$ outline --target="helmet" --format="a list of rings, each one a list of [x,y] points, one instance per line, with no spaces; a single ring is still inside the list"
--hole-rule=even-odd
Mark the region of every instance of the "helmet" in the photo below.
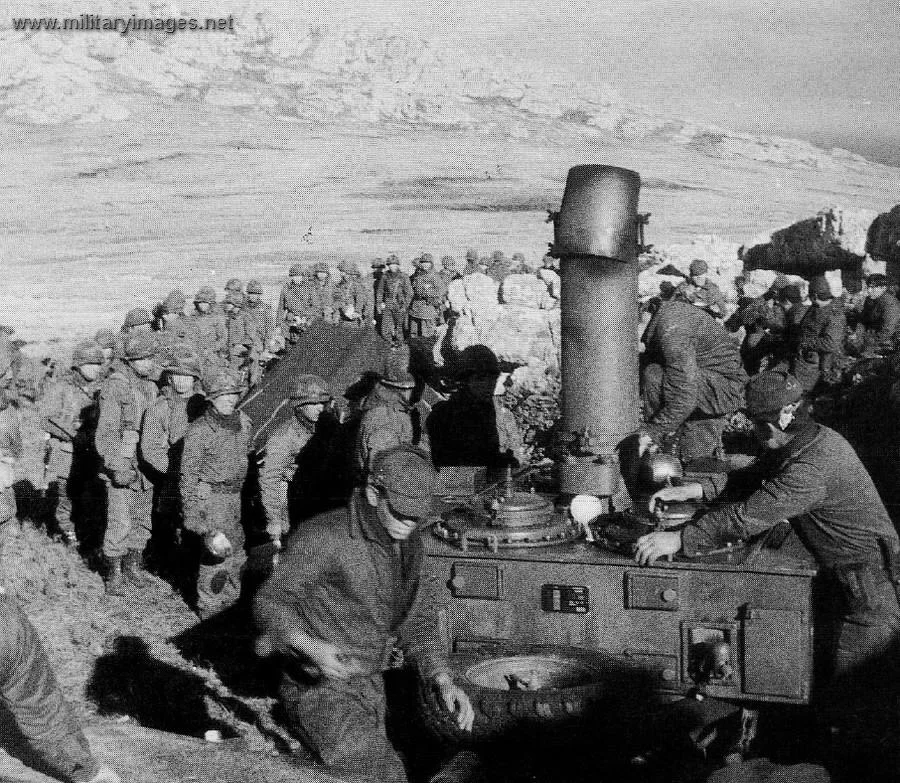
[[[392,253],[387,257],[386,261],[386,265],[396,264],[400,265],[400,259],[396,254]]]
[[[154,357],[157,351],[157,345],[155,340],[151,335],[143,334],[139,334],[127,339],[124,346],[124,351],[125,359],[131,361]]]
[[[708,271],[708,265],[703,259],[693,259],[689,266],[689,274],[692,276],[706,274]]]
[[[526,259],[524,253],[520,252],[515,252],[512,256],[512,261],[520,264],[525,263]]]
[[[298,264],[293,264],[289,270],[289,277],[300,276],[303,274],[303,269],[302,265]]]
[[[101,365],[105,362],[105,358],[102,348],[94,342],[82,342],[73,349],[71,367],[79,367],[88,364],[96,364]]]
[[[239,291],[232,290],[227,293],[224,299],[224,303],[240,308],[244,303],[244,294]]]
[[[775,371],[765,371],[753,377],[746,386],[746,406],[747,414],[750,418],[755,419],[776,421],[783,407],[799,401],[803,398],[803,390],[798,380],[790,373]]]
[[[243,284],[241,280],[236,278],[232,278],[226,283],[225,290],[230,292],[232,291],[243,292]]]
[[[165,372],[171,375],[175,375],[190,376],[199,379],[201,376],[199,365],[193,356],[177,356],[171,363],[164,368]]]
[[[431,500],[435,483],[435,473],[428,454],[423,450],[412,446],[402,445],[383,450],[375,456],[369,478],[369,483],[383,492],[391,508],[406,517],[425,521],[431,506]]]
[[[186,302],[186,298],[183,292],[179,289],[176,289],[169,293],[162,305],[166,313],[176,313],[180,312],[184,309]]]
[[[343,274],[355,276],[360,274],[358,266],[354,263],[343,258],[338,265],[338,270]]]
[[[465,257],[467,261],[473,262],[477,262],[479,256],[477,250],[471,248],[467,250]]]
[[[99,329],[95,335],[95,341],[97,345],[103,349],[110,348],[115,348],[116,344],[116,334],[110,329]]]
[[[194,303],[205,302],[211,304],[216,304],[216,294],[213,288],[209,286],[204,286],[199,289],[194,298]]]
[[[495,250],[491,255],[491,262],[499,262],[505,260],[505,253],[501,250]]]
[[[683,477],[683,468],[681,462],[674,456],[662,453],[646,454],[640,463],[638,478],[639,485],[644,491],[653,492],[666,486],[671,480]]]
[[[427,264],[431,264],[433,267],[434,260],[433,255],[429,253],[425,253],[420,257],[419,262],[420,267]]]
[[[386,358],[383,372],[378,380],[384,385],[399,389],[411,389],[415,387],[416,380],[409,370],[409,352],[402,350],[392,350]]]
[[[312,270],[314,274],[317,273],[322,272],[330,274],[330,271],[327,263],[322,261],[314,263]]]
[[[372,269],[381,269],[385,268],[386,264],[384,260],[380,258],[376,258],[376,259],[372,261],[371,266]]]
[[[151,314],[146,310],[139,307],[128,312],[124,321],[124,326],[129,328],[144,325],[152,324],[153,318]]]
[[[263,292],[261,284],[258,280],[251,280],[247,282],[246,293],[249,294],[262,294]]]
[[[316,403],[327,403],[333,398],[328,388],[327,382],[319,376],[312,374],[302,374],[297,379],[294,389],[291,394],[291,400],[293,404],[298,405]]]
[[[831,299],[833,296],[830,285],[825,277],[820,276],[812,279],[809,284],[809,296],[812,298],[816,298]]]
[[[228,394],[241,394],[244,390],[243,385],[243,381],[240,373],[230,369],[222,369],[214,378],[210,384],[207,393],[207,397],[211,399]]]
[[[491,349],[484,345],[478,344],[466,348],[458,355],[455,365],[456,375],[461,379],[467,378],[474,375],[490,375],[499,376],[501,371],[498,358]]]

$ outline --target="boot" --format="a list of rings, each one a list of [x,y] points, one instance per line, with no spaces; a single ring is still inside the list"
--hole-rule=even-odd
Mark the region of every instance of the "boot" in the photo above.
[[[148,586],[150,582],[149,577],[143,566],[143,552],[139,550],[129,550],[122,560],[122,568],[125,578],[129,581],[136,587],[142,588]]]
[[[105,579],[105,589],[107,595],[117,596],[121,596],[125,594],[126,586],[122,571],[121,557],[109,557],[107,560],[107,569]]]

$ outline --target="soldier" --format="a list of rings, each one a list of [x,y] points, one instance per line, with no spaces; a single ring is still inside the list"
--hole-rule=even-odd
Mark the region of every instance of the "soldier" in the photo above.
[[[888,280],[884,274],[872,274],[866,279],[867,295],[860,317],[860,322],[863,329],[863,352],[884,355],[893,353],[897,347],[897,341],[900,336],[900,303],[895,295],[888,290]]]
[[[254,342],[253,328],[243,313],[244,294],[232,291],[226,297],[223,303],[224,315],[226,323],[229,366],[245,378],[245,384],[249,385],[250,367]]]
[[[99,763],[92,753],[88,742],[57,682],[39,635],[20,607],[8,596],[0,594],[0,700],[17,730],[27,742],[35,760],[40,762],[41,772],[51,772],[56,779],[86,783],[120,783],[120,777],[107,766]],[[15,737],[4,720],[3,744]],[[36,779],[16,776],[15,780]]]
[[[241,589],[241,574],[246,558],[244,548],[245,536],[241,521],[241,491],[247,474],[251,432],[251,423],[248,417],[235,409],[243,388],[240,376],[231,369],[220,370],[207,391],[209,402],[202,416],[191,423],[185,436],[182,456],[180,485],[185,529],[201,538],[203,548],[197,574],[197,613],[203,619],[223,611],[238,601]]]
[[[475,345],[467,347],[459,356],[454,367],[457,389],[449,399],[436,403],[426,422],[426,427],[434,464],[437,469],[450,466],[480,466],[495,470],[516,464],[522,455],[522,439],[511,413],[503,408],[498,396],[505,388],[498,389],[501,373],[499,362],[495,354],[484,345]],[[504,436],[501,449],[501,428]]]
[[[383,275],[386,268],[386,263],[382,258],[377,258],[371,262],[371,293],[373,305],[373,313],[376,326],[380,333],[381,327],[381,316],[375,304],[375,299],[380,280]]]
[[[95,479],[99,467],[94,450],[94,437],[98,414],[97,400],[104,361],[103,351],[95,343],[82,343],[75,347],[72,355],[70,373],[54,380],[41,400],[42,428],[47,445],[45,460],[45,475],[50,493],[55,502],[54,514],[57,531],[69,546],[78,545],[72,510]]]
[[[169,293],[159,309],[159,318],[156,324],[156,338],[159,349],[159,358],[164,367],[170,364],[177,356],[192,350],[193,336],[191,323],[185,313],[186,301],[185,296],[181,290],[176,289]]]
[[[221,307],[220,309],[223,314],[226,314],[225,305],[227,298],[230,294],[240,294],[242,299],[244,295],[244,286],[242,281],[237,278],[232,278],[227,281],[224,290],[224,294]]]
[[[520,252],[515,252],[512,256],[511,272],[518,274],[530,274],[533,270],[528,263],[524,253]]]
[[[392,351],[386,362],[386,366],[373,389],[362,406],[363,413],[357,434],[355,454],[355,469],[358,485],[363,485],[370,471],[373,460],[381,451],[400,444],[419,445],[422,437],[421,429],[416,418],[417,414],[412,405],[412,397],[417,382],[408,369],[409,355],[407,351]]]
[[[797,352],[800,338],[800,325],[809,307],[803,300],[799,289],[796,285],[790,284],[783,287],[778,294],[778,299],[774,311],[769,311],[769,316],[766,322],[767,330],[767,338],[763,343],[770,356],[769,369],[779,368],[788,371],[792,358]],[[754,375],[759,369],[759,364],[753,372],[745,360],[745,365],[748,369],[748,374]]]
[[[450,283],[462,277],[456,269],[456,264],[455,260],[451,255],[443,256],[441,261],[442,267],[439,273],[445,291]]]
[[[336,288],[336,303],[341,321],[364,327],[370,327],[373,322],[373,299],[371,285],[362,279],[361,271],[357,265],[343,259],[338,266],[343,278]]]
[[[513,265],[511,261],[502,250],[497,250],[492,253],[486,272],[493,280],[499,284],[511,273]]]
[[[703,259],[693,259],[689,267],[689,278],[680,284],[677,290],[685,291],[690,288],[699,289],[712,316],[719,318],[723,316],[725,308],[725,300],[718,286],[708,278],[708,265]]]
[[[259,380],[262,374],[262,365],[267,353],[275,348],[273,341],[275,330],[274,316],[271,305],[262,301],[262,286],[258,280],[250,280],[247,285],[245,301],[243,311],[252,340],[249,369],[249,377],[250,385],[254,386]]]
[[[337,323],[337,314],[335,306],[336,293],[327,262],[317,262],[313,267],[313,278],[307,288],[307,297],[305,303],[305,313],[310,322],[321,319],[329,323]]]
[[[290,727],[331,771],[392,783],[406,783],[404,765],[385,733],[386,698],[383,674],[398,656],[390,654],[396,644],[416,665],[423,679],[438,692],[441,704],[462,731],[471,731],[474,712],[467,696],[451,679],[436,614],[436,580],[422,575],[423,545],[422,531],[429,516],[434,475],[426,453],[410,447],[396,447],[380,453],[374,464],[368,485],[354,493],[346,507],[318,515],[292,533],[274,571],[255,598],[254,613],[262,635],[256,644],[259,655],[277,654],[283,663],[280,697]]]
[[[419,260],[416,271],[410,279],[412,291],[412,299],[409,309],[409,332],[411,337],[429,338],[434,336],[436,326],[439,321],[442,305],[446,292],[440,278],[433,270],[433,257],[429,254],[424,254]]]
[[[207,381],[226,365],[227,357],[227,326],[221,314],[215,311],[216,295],[212,287],[204,286],[199,289],[194,299],[195,311],[189,318],[194,352],[198,358],[203,379]]]
[[[698,289],[685,289],[676,293],[673,300],[662,302],[642,337],[646,347],[641,382],[645,422],[641,438],[642,450],[653,444],[666,447],[677,443],[677,454],[684,463],[706,458],[722,459],[722,435],[729,416],[743,406],[743,391],[747,378],[737,346],[727,333],[723,324],[704,311],[705,300],[697,296]],[[698,302],[697,307],[685,297],[690,296]]]
[[[153,507],[160,524],[153,526],[161,539],[161,560],[165,561],[181,541],[182,511],[179,489],[181,457],[188,425],[195,415],[196,402],[203,398],[194,393],[195,382],[200,378],[199,364],[190,356],[179,356],[165,370],[166,386],[146,412],[140,437],[140,447],[142,458],[149,467],[149,473],[154,485],[154,500]]]
[[[100,329],[95,333],[94,342],[102,349],[104,356],[104,363],[101,374],[103,378],[107,377],[111,371],[115,354],[116,338],[115,332],[110,329]]]
[[[637,541],[636,559],[643,565],[682,551],[689,556],[766,533],[786,519],[818,564],[818,598],[821,621],[815,630],[830,648],[831,679],[820,703],[839,730],[832,735],[845,744],[851,758],[851,776],[841,780],[895,780],[898,762],[898,647],[900,643],[900,607],[896,596],[900,577],[900,540],[870,477],[849,443],[838,433],[813,421],[799,381],[785,372],[763,372],[749,382],[746,393],[747,413],[753,422],[755,435],[767,453],[752,470],[751,485],[734,493],[742,501],[723,504],[686,525],[680,532],[649,533]],[[739,478],[722,475],[696,482],[688,482],[656,492],[651,501],[714,499]]]
[[[107,522],[102,551],[107,561],[106,588],[110,595],[121,595],[127,587],[122,572],[135,587],[147,583],[142,572],[144,549],[151,535],[152,485],[139,464],[137,450],[140,430],[145,412],[157,396],[157,385],[149,379],[153,369],[156,346],[149,335],[138,335],[126,341],[123,361],[104,382],[100,390],[99,413],[95,442],[107,488]]]
[[[115,357],[120,360],[124,355],[124,349],[125,343],[129,337],[139,334],[148,334],[152,331],[153,323],[153,317],[148,310],[141,308],[136,308],[127,313],[117,338],[115,352]]]
[[[375,302],[376,312],[381,318],[380,327],[382,336],[387,340],[398,342],[403,340],[408,308],[412,300],[412,290],[409,277],[400,270],[400,259],[392,253],[387,260],[387,270],[379,279],[376,291]]]
[[[315,434],[318,422],[326,406],[332,399],[326,382],[319,376],[308,374],[298,377],[290,399],[295,414],[269,436],[265,444],[259,478],[262,502],[265,511],[267,535],[280,547],[281,539],[290,532],[288,490],[298,468],[298,459]],[[300,480],[309,483],[310,477],[301,475]]]
[[[308,297],[307,291],[310,281],[300,264],[295,264],[290,267],[288,281],[284,286],[280,294],[277,310],[277,322],[285,339],[294,342],[309,325],[308,316],[305,311],[305,303]]]
[[[835,301],[828,283],[824,277],[817,277],[810,282],[809,293],[812,305],[807,311],[800,323],[797,349],[791,361],[791,372],[801,384],[806,392],[812,391],[821,380],[828,379],[833,371],[835,358],[841,353],[845,334],[846,320],[841,304]]]

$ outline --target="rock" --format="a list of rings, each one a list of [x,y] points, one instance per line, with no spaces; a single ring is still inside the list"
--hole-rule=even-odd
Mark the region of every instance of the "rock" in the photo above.
[[[500,288],[500,300],[504,304],[536,309],[540,309],[544,300],[548,295],[547,285],[540,279],[534,275],[520,274],[511,274],[504,278]]]
[[[551,360],[555,353],[546,311],[536,310],[528,307],[506,306],[502,310],[499,318],[489,331],[478,331],[482,342],[493,350],[500,360],[517,364],[526,364],[536,359],[545,364]]]

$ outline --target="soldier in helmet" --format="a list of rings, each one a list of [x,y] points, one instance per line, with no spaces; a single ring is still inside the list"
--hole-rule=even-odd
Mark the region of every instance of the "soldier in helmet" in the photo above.
[[[417,382],[409,370],[409,352],[402,350],[392,350],[385,363],[385,367],[372,391],[368,396],[362,406],[363,413],[356,439],[355,458],[355,471],[358,485],[364,484],[371,468],[372,462],[379,452],[398,444],[420,445],[422,441],[422,433],[416,410],[411,403]]]
[[[154,510],[159,524],[154,525],[154,532],[158,534],[160,560],[165,561],[180,540],[181,534],[182,514],[179,488],[181,456],[188,425],[196,415],[201,396],[195,394],[195,383],[200,379],[200,367],[192,356],[178,356],[164,369],[165,387],[146,412],[140,437],[140,451],[154,485]]]
[[[361,272],[358,266],[346,260],[342,260],[338,267],[342,277],[336,288],[336,303],[340,319],[345,322],[364,327],[372,326],[373,321],[373,301],[371,287],[362,277]]]
[[[289,270],[289,279],[282,289],[279,299],[277,310],[277,323],[282,332],[285,339],[294,342],[298,338],[300,333],[309,326],[309,319],[305,304],[308,298],[308,289],[310,285],[310,276],[304,273],[303,267],[299,264],[293,264]]]
[[[220,309],[223,314],[226,314],[225,304],[227,299],[230,294],[240,294],[242,299],[244,295],[244,284],[239,278],[232,278],[227,281],[224,289],[224,293]]]
[[[159,346],[159,357],[164,366],[168,365],[174,359],[176,355],[183,354],[192,350],[193,337],[191,324],[185,313],[186,303],[186,297],[180,289],[176,289],[169,293],[159,308],[159,317],[156,324],[156,339]]]
[[[138,334],[151,334],[153,323],[153,317],[148,310],[141,308],[135,308],[126,314],[123,324],[117,337],[115,352],[115,357],[121,360],[124,355],[124,346],[127,339]]]
[[[254,344],[253,328],[243,313],[244,297],[242,293],[231,291],[226,297],[223,304],[227,333],[228,362],[230,367],[241,374],[245,379],[245,383],[249,386],[250,365],[252,361],[252,352]]]
[[[156,346],[150,335],[139,335],[126,341],[122,365],[113,371],[101,387],[95,443],[101,462],[104,480],[107,484],[107,523],[102,551],[107,561],[106,585],[108,594],[121,595],[126,586],[122,574],[136,587],[145,583],[142,571],[144,550],[151,534],[152,485],[138,461],[139,434],[145,412],[157,396],[157,385],[149,378],[153,371]]]
[[[332,773],[361,776],[386,783],[406,783],[404,764],[385,734],[386,697],[383,674],[401,654],[387,654],[395,646],[413,661],[429,687],[434,688],[444,709],[460,730],[470,732],[475,714],[468,698],[450,676],[435,610],[437,580],[423,575],[423,529],[428,523],[435,476],[426,453],[406,445],[383,450],[374,460],[368,483],[353,494],[347,506],[320,514],[290,534],[275,570],[255,597],[254,612],[261,634],[256,647],[260,655],[277,655],[282,665],[280,698],[290,727]]]
[[[104,328],[97,331],[94,338],[94,342],[100,347],[104,355],[104,362],[101,374],[102,378],[106,378],[111,371],[113,362],[115,357],[116,337],[114,330]]]
[[[243,387],[239,373],[225,368],[212,381],[207,391],[209,401],[203,414],[189,425],[184,441],[181,463],[180,485],[185,529],[201,539],[202,549],[197,578],[197,612],[201,618],[207,618],[233,605],[240,598],[242,569],[246,559],[244,548],[245,535],[241,523],[241,491],[247,474],[252,424],[247,416],[236,409]]]
[[[441,258],[442,269],[438,273],[441,279],[445,289],[446,289],[452,281],[462,278],[457,270],[455,259],[451,256],[448,255]]]
[[[243,311],[248,329],[252,338],[249,369],[249,381],[251,386],[255,385],[259,380],[262,374],[262,363],[267,352],[276,350],[273,341],[275,333],[275,324],[272,306],[261,300],[263,292],[261,283],[257,280],[249,280],[247,286]]]
[[[412,289],[409,277],[400,270],[400,258],[393,253],[387,260],[387,270],[378,281],[375,300],[376,311],[380,318],[381,335],[387,340],[398,341],[403,341],[408,309],[412,299]]]
[[[335,305],[336,292],[327,263],[323,262],[316,262],[312,268],[313,276],[307,289],[307,297],[305,303],[305,313],[311,322],[320,318],[329,323],[334,323],[338,320]]]
[[[326,382],[319,376],[309,374],[298,377],[290,400],[295,415],[286,421],[267,438],[263,451],[259,479],[263,507],[266,518],[266,532],[278,546],[290,530],[288,491],[290,483],[295,479],[296,471],[300,470],[300,481],[309,485],[319,475],[304,476],[304,472],[312,473],[316,467],[309,459],[304,466],[300,466],[301,455],[315,436],[319,420],[332,397]],[[307,487],[307,491],[300,493],[302,499],[311,501],[310,495],[322,488]],[[310,509],[303,509],[307,516]]]
[[[199,361],[202,374],[205,381],[214,376],[227,363],[227,326],[221,313],[215,311],[216,295],[212,287],[204,286],[199,289],[194,298],[195,312],[189,317],[193,341],[193,350]]]
[[[425,253],[418,261],[417,270],[410,279],[412,291],[412,299],[409,309],[409,331],[411,337],[418,337],[429,338],[433,336],[439,319],[446,291],[439,276],[434,272],[432,254]]]
[[[702,259],[695,259],[690,262],[688,279],[681,283],[676,290],[688,292],[703,298],[707,309],[713,317],[719,318],[723,317],[726,305],[724,296],[719,288],[708,276],[708,263]]]
[[[95,480],[98,468],[94,444],[98,413],[97,401],[104,361],[103,351],[95,343],[80,343],[73,351],[70,372],[53,380],[41,400],[42,426],[47,444],[47,454],[45,458],[45,473],[51,497],[55,500],[54,514],[57,531],[69,545],[77,544],[76,528],[73,516],[73,507],[77,509],[86,491]]]
[[[828,380],[833,371],[836,359],[842,354],[846,325],[846,317],[840,300],[835,300],[827,280],[820,276],[810,281],[809,294],[812,304],[805,313],[798,327],[795,351],[791,359],[790,370],[806,391],[812,391],[822,380]]]

